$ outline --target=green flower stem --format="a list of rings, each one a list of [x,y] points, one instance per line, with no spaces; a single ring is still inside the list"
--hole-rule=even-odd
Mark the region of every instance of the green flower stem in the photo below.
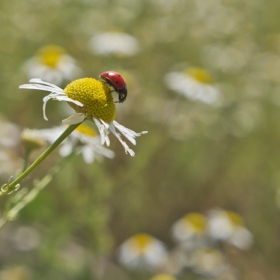
[[[0,228],[8,221],[10,221],[16,219],[20,211],[27,205],[34,200],[37,196],[54,178],[61,170],[70,159],[75,155],[75,151],[74,150],[71,154],[66,157],[64,157],[60,163],[56,166],[52,168],[48,174],[43,177],[40,181],[34,183],[34,187],[28,192],[27,193],[27,189],[23,189],[19,192],[18,191],[19,197],[14,196],[10,201],[10,204],[16,203],[11,207],[6,207],[8,208],[0,219]],[[13,201],[15,200],[16,202]]]
[[[72,125],[71,125],[67,127],[65,131],[61,134],[53,144],[35,160],[29,167],[12,182],[7,184],[8,189],[12,191],[12,190],[16,189],[18,184],[27,176],[44,160],[58,145],[62,143],[62,141],[76,129],[81,123],[76,124]]]

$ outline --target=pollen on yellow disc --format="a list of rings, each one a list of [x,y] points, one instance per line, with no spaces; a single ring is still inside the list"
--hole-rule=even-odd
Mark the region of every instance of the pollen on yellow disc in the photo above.
[[[47,45],[39,49],[37,53],[38,53],[40,59],[43,64],[53,68],[57,67],[57,65],[61,56],[62,55],[66,53],[66,52],[62,47],[55,45]]]
[[[84,124],[79,125],[76,129],[76,131],[77,131],[83,134],[94,137],[97,135],[95,131],[95,130],[88,126]]]
[[[152,244],[154,242],[154,238],[153,237],[149,235],[144,233],[142,235],[141,233],[134,236],[130,239],[131,244],[137,252],[142,253],[144,253],[151,243]]]
[[[173,275],[166,274],[158,274],[156,275],[149,280],[175,280],[177,279],[172,276]]]
[[[194,231],[198,233],[204,232],[206,230],[207,224],[207,220],[205,216],[199,213],[197,213],[193,212],[193,213],[186,214],[183,219],[186,223],[190,223],[192,226]]]
[[[82,78],[74,81],[67,85],[64,91],[66,95],[70,98],[80,102],[85,106],[81,107],[73,106],[77,113],[85,113],[89,119],[95,118],[100,119],[110,124],[115,118],[116,114],[116,109],[111,92],[107,84],[95,79],[91,78]]]
[[[187,68],[185,72],[192,77],[198,81],[202,83],[209,84],[211,84],[213,80],[211,75],[205,70],[201,68],[197,67],[193,67],[191,68]]]

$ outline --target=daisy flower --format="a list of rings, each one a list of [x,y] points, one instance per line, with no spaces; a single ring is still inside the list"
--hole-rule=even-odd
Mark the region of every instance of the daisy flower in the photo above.
[[[168,88],[194,101],[199,101],[206,104],[211,105],[217,103],[220,98],[220,94],[218,90],[212,84],[212,78],[208,72],[203,69],[199,68],[189,68],[182,72],[172,72],[168,73],[165,77],[165,82]]]
[[[0,116],[0,124],[1,128],[0,137],[0,147],[6,148],[10,148],[14,149],[19,143],[20,139],[20,130],[18,126],[17,125],[6,120]]]
[[[248,249],[252,246],[253,240],[253,236],[251,232],[245,227],[245,223],[242,217],[236,213],[232,211],[227,211],[220,209],[214,209],[209,212],[208,223],[209,221],[209,229],[210,235],[214,240],[221,241],[225,241],[234,246],[240,249],[244,250]]]
[[[61,122],[68,125],[82,123],[86,118],[94,122],[98,128],[100,133],[102,146],[105,142],[109,147],[110,143],[109,134],[111,131],[117,138],[123,146],[126,152],[133,156],[135,155],[134,151],[130,149],[126,142],[122,139],[121,134],[126,138],[135,146],[136,142],[135,138],[143,134],[147,133],[147,130],[140,133],[133,132],[134,131],[123,126],[114,120],[116,115],[116,109],[110,89],[107,84],[98,80],[91,78],[84,78],[73,81],[69,84],[68,84],[64,90],[54,85],[39,79],[31,79],[29,84],[20,85],[20,88],[27,89],[32,89],[45,91],[49,91],[51,93],[43,98],[43,115],[46,121],[47,119],[46,114],[46,104],[51,99],[61,101],[65,101],[77,112]]]
[[[136,54],[139,50],[139,44],[136,38],[126,33],[115,31],[111,32],[99,33],[93,36],[90,41],[90,49],[95,53],[99,55],[109,55],[111,54],[119,56],[132,56]]]
[[[110,158],[114,158],[114,152],[104,147],[100,143],[100,138],[92,128],[84,124],[79,125],[62,143],[59,150],[60,155],[63,157],[70,155],[73,151],[77,149],[78,153],[81,153],[86,163],[91,164],[96,158],[97,160],[102,159],[102,156]],[[49,129],[42,129],[38,130],[34,129],[25,129],[23,134],[25,135],[24,139],[28,138],[31,139],[41,139],[46,141],[52,144],[63,132],[65,130],[65,126],[60,126]]]
[[[20,134],[20,128],[15,124],[8,121],[1,117],[0,118],[0,124],[1,128],[0,135],[0,175],[5,177],[10,174],[15,174],[15,170],[18,170],[22,164],[22,159],[19,154]]]
[[[150,235],[144,233],[140,233],[133,236],[127,240],[120,246],[119,251],[119,260],[121,264],[130,269],[145,269],[152,270],[156,268],[162,264],[165,258],[166,251],[165,246],[163,243]]]
[[[195,252],[192,256],[191,260],[192,264],[192,268],[195,273],[204,277],[216,277],[220,275],[226,268],[226,264],[225,259],[221,251],[217,249],[213,248],[203,248],[196,251]]]
[[[82,71],[76,64],[75,59],[68,54],[62,47],[55,45],[46,45],[38,50],[36,54],[33,57],[26,61],[23,67],[27,74],[29,78],[37,77],[42,79],[48,82],[60,85],[66,80],[69,81],[81,76]]]
[[[173,236],[176,241],[180,243],[185,243],[186,246],[190,249],[193,247],[200,247],[206,244],[207,240],[207,235],[208,225],[207,218],[203,215],[202,214],[193,212],[194,213],[189,213],[182,217],[182,218],[175,222],[171,229],[172,233]]]

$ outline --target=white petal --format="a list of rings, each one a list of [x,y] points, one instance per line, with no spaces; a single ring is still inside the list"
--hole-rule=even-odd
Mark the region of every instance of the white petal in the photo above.
[[[33,78],[32,80],[31,78],[29,82],[38,83],[43,85],[47,85],[54,88],[59,89],[63,91],[62,89],[55,85],[41,80],[40,78]]]
[[[76,113],[71,116],[63,120],[62,123],[69,125],[76,124],[81,122],[85,119],[86,115],[82,113]]]
[[[108,123],[106,127],[106,124],[105,126],[103,121],[102,124],[99,119],[93,118],[93,119],[99,130],[101,139],[101,144],[103,145],[106,141],[106,145],[109,146],[110,144],[110,140],[108,136],[109,132],[108,131]]]
[[[74,148],[73,146],[74,146],[72,142],[68,139],[67,139],[63,141],[59,150],[59,154],[63,157],[65,157],[71,154]]]
[[[95,156],[94,151],[91,146],[85,145],[86,146],[82,147],[82,153],[84,160],[87,164],[92,164],[90,163],[94,162]]]
[[[132,156],[136,155],[135,154],[135,152],[131,149],[129,147],[126,142],[122,140],[120,134],[116,132],[115,128],[112,122],[109,127],[111,131],[118,139],[123,146],[125,150],[125,153],[129,153]]]
[[[19,86],[20,89],[32,89],[45,91],[52,92],[61,93],[65,94],[62,89],[58,88],[59,87],[55,88],[49,86],[37,84],[24,84]]]
[[[49,99],[50,99],[49,96],[45,96],[47,97],[43,98],[43,116],[46,121],[48,121],[48,118],[46,116],[46,105]]]
[[[140,133],[137,133],[132,130],[125,127],[118,123],[119,122],[113,121],[113,125],[130,141],[133,145],[136,145],[136,140],[134,138],[141,136],[143,134],[149,133],[146,131],[144,131]]]
[[[74,100],[66,96],[58,96],[54,98],[51,97],[53,96],[50,96],[51,98],[59,101],[64,101],[73,103],[81,107],[85,106],[80,102],[76,100]]]

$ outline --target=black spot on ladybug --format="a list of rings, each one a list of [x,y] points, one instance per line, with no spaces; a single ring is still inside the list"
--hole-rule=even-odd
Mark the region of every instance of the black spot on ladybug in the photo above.
[[[119,84],[119,81],[116,81],[116,84]]]
[[[122,75],[118,74],[119,77],[122,77],[120,76]]]

